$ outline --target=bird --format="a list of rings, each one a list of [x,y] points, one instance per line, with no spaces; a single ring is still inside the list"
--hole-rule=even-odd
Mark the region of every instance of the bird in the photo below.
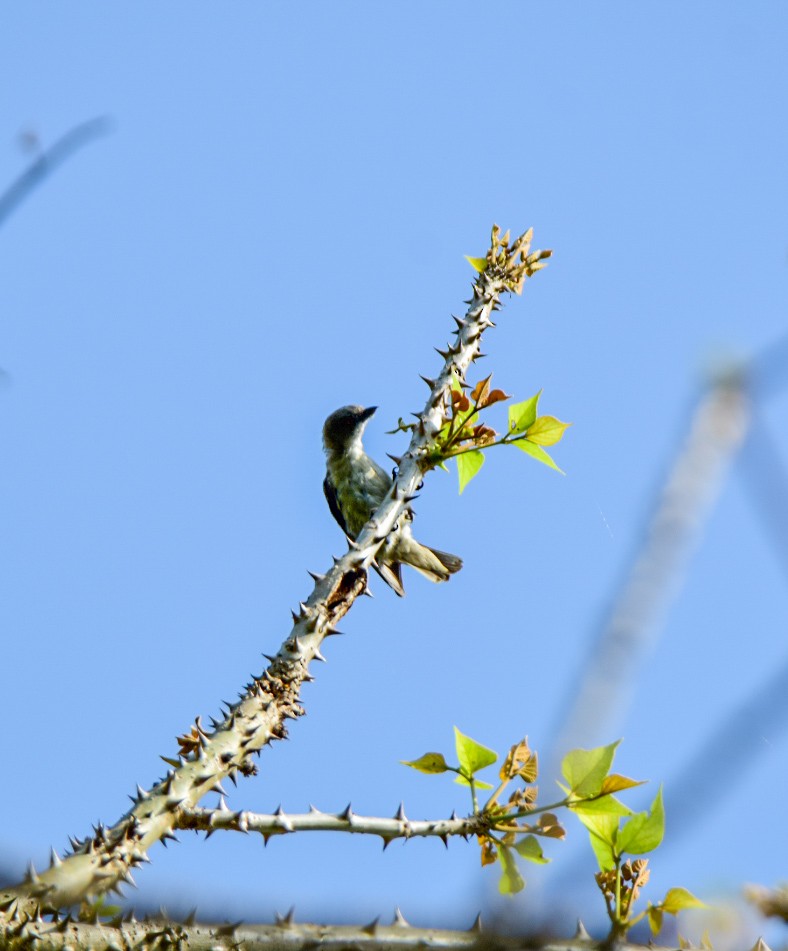
[[[364,452],[362,437],[367,424],[377,408],[346,405],[329,414],[323,426],[323,446],[328,460],[323,487],[330,511],[346,535],[353,541],[392,487],[393,482],[387,472]],[[409,564],[432,582],[444,582],[463,566],[460,557],[420,544],[412,535],[413,512],[407,510],[379,549],[373,566],[386,583],[400,596],[404,596],[401,572],[401,564]]]

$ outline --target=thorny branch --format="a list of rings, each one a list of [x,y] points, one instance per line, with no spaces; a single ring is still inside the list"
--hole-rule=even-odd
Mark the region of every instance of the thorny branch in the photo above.
[[[71,839],[71,850],[62,860],[53,849],[50,867],[40,874],[31,866],[25,881],[0,893],[0,939],[14,914],[16,922],[34,921],[40,913],[65,908],[92,896],[119,890],[123,883],[133,883],[132,869],[149,860],[146,853],[153,843],[172,837],[181,815],[194,807],[207,792],[222,791],[221,780],[257,772],[253,757],[274,740],[287,737],[285,721],[304,714],[298,701],[302,682],[313,679],[308,670],[312,660],[324,660],[319,648],[366,587],[367,571],[379,548],[403,514],[433,463],[430,456],[436,437],[447,418],[453,374],[464,384],[466,371],[480,355],[480,343],[504,292],[521,293],[526,279],[541,268],[550,251],[530,252],[531,230],[512,242],[495,226],[485,268],[477,277],[464,319],[457,319],[456,341],[440,354],[445,359],[438,375],[430,384],[430,392],[406,452],[397,462],[399,468],[391,491],[347,552],[325,575],[315,575],[314,589],[293,615],[293,627],[267,668],[246,685],[237,702],[227,704],[222,716],[207,728],[198,720],[178,741],[181,750],[176,758],[163,757],[172,768],[148,790],[138,787],[131,809],[109,827],[99,824],[86,839]]]

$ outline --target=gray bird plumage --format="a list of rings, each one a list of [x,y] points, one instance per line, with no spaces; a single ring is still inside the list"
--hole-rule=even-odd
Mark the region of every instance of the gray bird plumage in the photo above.
[[[323,443],[327,458],[327,470],[323,485],[329,507],[337,522],[349,538],[355,539],[392,486],[392,481],[388,474],[363,451],[362,434],[376,407],[363,408],[357,404],[339,408],[326,419],[323,429]],[[419,544],[412,536],[412,513],[407,510],[395,531],[391,533],[378,551],[376,570],[398,595],[404,596],[401,575],[401,564],[409,564],[433,582],[445,581],[463,566],[460,557]]]

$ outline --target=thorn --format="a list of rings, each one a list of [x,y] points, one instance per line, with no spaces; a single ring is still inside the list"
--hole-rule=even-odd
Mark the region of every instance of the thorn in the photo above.
[[[181,764],[178,759],[176,759],[161,755],[160,758],[166,763],[171,766],[175,768],[179,768]]]
[[[196,920],[197,909],[195,905],[191,910],[183,921],[183,924],[188,927],[193,926]]]
[[[353,817],[352,804],[349,802],[344,811],[338,815],[338,818],[348,821],[351,821],[352,817]]]
[[[27,881],[34,884],[40,880],[38,875],[32,862],[32,860],[29,864],[27,871]]]
[[[298,623],[299,619],[299,616],[295,611],[291,610],[291,617],[294,624]]]
[[[282,916],[277,913],[275,915],[275,926],[283,928],[288,928],[292,926],[294,921],[294,906],[291,907],[285,916]]]
[[[234,923],[228,922],[223,925],[219,926],[216,930],[217,935],[222,936],[232,936],[243,922],[243,918]]]
[[[426,377],[420,374],[420,378],[424,381],[430,390],[434,389],[435,384],[435,380]]]
[[[366,586],[362,592],[362,595],[374,599],[374,595],[371,590],[367,587]]]
[[[56,867],[62,865],[62,860],[54,848],[53,846],[50,852],[50,867]]]
[[[392,922],[392,926],[397,927],[410,927],[410,923],[406,920],[401,911],[399,907],[396,907],[394,913],[394,917]]]
[[[407,819],[404,809],[404,804],[401,802],[397,811],[393,819],[395,819],[406,823]]]
[[[138,783],[136,788],[137,794],[137,801],[142,801],[146,799],[150,795],[149,791],[144,790]]]
[[[447,850],[448,848],[448,835],[445,833],[438,836],[440,837],[443,842]]]
[[[361,927],[361,931],[374,937],[377,934],[379,921],[379,915],[373,921],[366,925]]]
[[[210,790],[213,792],[217,792],[223,797],[229,795],[225,789],[222,786],[220,781],[217,781]]]
[[[131,872],[127,870],[120,878],[120,880],[128,884],[133,888],[137,888],[137,885],[131,874]]]
[[[458,818],[456,811],[454,808],[450,817],[450,821],[456,821]]]
[[[385,851],[393,839],[393,837],[384,835],[382,833],[381,837],[382,841],[382,851]]]
[[[314,653],[314,659],[323,663],[327,663],[326,659],[317,648]],[[329,633],[336,634],[341,633],[337,631],[332,631]]]
[[[261,654],[269,663],[273,663],[276,659],[276,655],[269,655],[265,653]]]
[[[309,813],[317,815],[322,814],[321,810],[317,809],[314,805],[310,803],[309,806]]]
[[[452,314],[452,318],[455,322],[459,331],[460,330],[462,329],[464,325],[464,320],[461,319],[453,315]]]
[[[398,467],[402,461],[402,457],[393,455],[389,453],[385,453]]]
[[[225,799],[224,795],[220,795],[219,802],[217,807],[217,811],[222,812],[230,812]]]
[[[482,926],[482,922],[481,913],[478,913],[473,923],[468,931],[472,932],[481,933],[483,929]]]
[[[402,501],[406,504],[408,504],[415,500],[419,498],[419,494],[413,494],[404,497]]]
[[[591,940],[591,936],[585,927],[582,921],[578,917],[576,930],[573,937],[576,940]]]
[[[314,572],[308,570],[308,573],[316,583],[321,583],[324,579],[326,575]]]
[[[445,361],[449,356],[449,349],[445,350],[441,350],[435,346],[435,350]]]

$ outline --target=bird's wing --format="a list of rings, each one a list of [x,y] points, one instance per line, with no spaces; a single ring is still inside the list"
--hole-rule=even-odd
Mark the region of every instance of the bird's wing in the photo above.
[[[326,477],[323,482],[323,489],[331,513],[345,534],[349,537],[353,537],[348,530],[346,522],[340,508],[336,488],[326,475]]]
[[[379,575],[395,592],[398,596],[403,597],[405,596],[404,588],[402,584],[401,573],[401,564],[398,562],[393,562],[381,564],[373,561],[373,566]]]

